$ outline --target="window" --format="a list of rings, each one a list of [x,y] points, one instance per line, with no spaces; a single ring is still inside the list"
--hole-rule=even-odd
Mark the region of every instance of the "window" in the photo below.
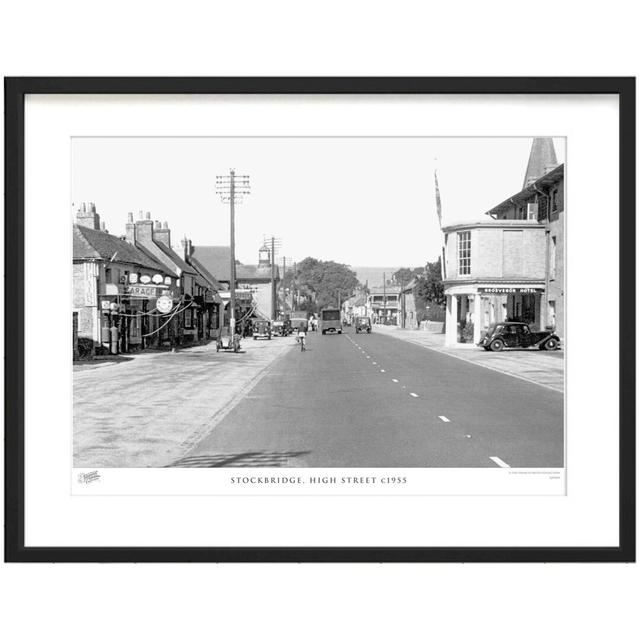
[[[458,274],[459,275],[471,275],[471,231],[466,231],[457,233]]]
[[[556,275],[556,263],[557,241],[557,237],[552,235],[551,240],[549,263],[549,279],[555,279]]]
[[[527,204],[525,204],[519,207],[518,206],[517,212],[516,219],[521,220],[526,220],[527,218]]]
[[[558,188],[553,188],[550,193],[551,205],[551,212],[554,213],[558,211]]]
[[[105,283],[112,283],[112,272],[111,268],[105,268]]]

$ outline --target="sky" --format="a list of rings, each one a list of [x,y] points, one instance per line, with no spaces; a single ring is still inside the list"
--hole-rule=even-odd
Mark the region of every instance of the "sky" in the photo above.
[[[521,190],[533,138],[388,138],[276,137],[252,138],[125,138],[72,138],[72,214],[82,202],[93,202],[110,233],[123,236],[128,212],[150,212],[152,220],[168,221],[173,248],[180,251],[180,239],[186,235],[196,245],[229,245],[229,208],[215,192],[215,178],[231,170],[250,176],[251,192],[236,208],[236,257],[245,264],[256,264],[263,236],[280,238],[279,263],[284,255],[288,264],[308,256],[358,266],[420,266],[437,259],[442,241],[435,204],[434,172],[437,168],[444,224],[486,219],[485,211]],[[559,163],[565,160],[565,139],[553,138]]]

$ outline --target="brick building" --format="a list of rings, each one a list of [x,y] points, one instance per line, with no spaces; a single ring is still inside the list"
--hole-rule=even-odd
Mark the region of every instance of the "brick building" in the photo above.
[[[277,301],[275,293],[280,279],[278,267],[274,265],[272,278],[272,269],[270,249],[264,244],[259,251],[257,265],[246,265],[236,261],[236,287],[237,303],[239,307],[240,317],[244,316],[268,319],[275,319]],[[229,301],[228,288],[230,284],[230,246],[191,246],[191,259],[197,261],[221,283],[225,285],[228,290],[220,292],[224,300]]]
[[[149,313],[158,295],[168,295],[175,299],[178,295],[177,278],[158,261],[122,238],[107,233],[93,204],[82,204],[76,216],[77,223],[73,227],[73,309],[77,325],[78,351],[85,355],[101,350],[117,352],[125,352],[149,346],[154,341],[144,337],[149,331],[151,322]]]
[[[167,223],[162,224],[158,221],[152,221],[150,213],[139,212],[138,219],[134,221],[133,213],[129,213],[126,228],[126,240],[160,263],[176,277],[179,287],[179,295],[175,302],[174,314],[170,320],[155,323],[152,331],[157,332],[159,344],[190,344],[204,338],[210,338],[217,328],[219,314],[218,307],[222,302],[218,293],[219,284],[213,277],[211,281],[172,249],[170,231]]]
[[[533,143],[522,190],[486,212],[491,221],[443,226],[445,252],[446,344],[477,343],[492,323],[507,320],[526,322],[536,329],[551,326],[562,336],[564,329],[564,195],[564,165],[558,166],[551,138],[536,138]]]
[[[418,320],[414,294],[418,281],[414,276],[406,285],[402,286],[400,294],[400,313],[398,317],[398,323],[402,328],[415,329],[419,328],[419,324]]]
[[[398,285],[389,284],[385,286],[371,287],[367,299],[367,315],[371,318],[373,322],[383,324],[397,324],[399,311],[399,298],[401,287]]]

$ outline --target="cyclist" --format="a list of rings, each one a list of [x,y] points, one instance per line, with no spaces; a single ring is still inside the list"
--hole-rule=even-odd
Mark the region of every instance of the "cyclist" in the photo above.
[[[306,350],[306,340],[307,326],[307,322],[300,324],[298,331],[298,339],[301,345],[301,351]]]

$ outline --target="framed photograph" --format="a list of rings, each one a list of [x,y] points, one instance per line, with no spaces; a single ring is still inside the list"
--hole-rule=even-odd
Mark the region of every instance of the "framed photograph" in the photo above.
[[[5,82],[6,374],[6,560],[11,561],[216,562],[633,562],[635,553],[635,87],[634,78],[6,78]]]

